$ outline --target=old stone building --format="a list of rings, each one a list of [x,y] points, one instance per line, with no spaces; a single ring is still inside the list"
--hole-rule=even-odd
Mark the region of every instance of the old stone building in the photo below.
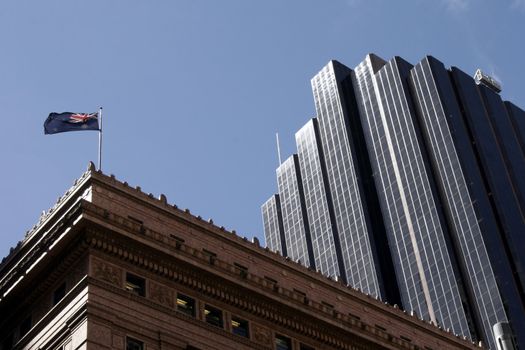
[[[0,350],[21,349],[75,350],[80,349],[160,350],[165,349],[287,349],[299,350],[324,349],[479,349],[479,346],[362,293],[261,247],[256,239],[251,241],[168,203],[164,194],[156,198],[100,172],[91,164],[89,168],[4,260],[0,266]]]

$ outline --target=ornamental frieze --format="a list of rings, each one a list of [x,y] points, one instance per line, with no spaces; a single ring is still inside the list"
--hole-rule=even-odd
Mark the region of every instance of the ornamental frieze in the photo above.
[[[122,286],[122,278],[123,270],[113,265],[108,264],[100,260],[96,259],[92,259],[92,269],[93,277],[116,286]]]
[[[164,286],[151,281],[149,284],[149,295],[150,299],[161,304],[166,306],[170,308],[174,308],[175,306],[174,298],[174,294],[173,290]]]

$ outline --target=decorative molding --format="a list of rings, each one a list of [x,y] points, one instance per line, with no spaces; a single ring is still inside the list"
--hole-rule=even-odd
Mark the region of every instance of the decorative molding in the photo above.
[[[252,323],[252,325],[254,340],[259,343],[266,346],[271,347],[272,345],[272,334],[270,330],[254,323]]]
[[[247,294],[229,285],[234,282],[218,283],[217,279],[221,279],[220,274],[216,277],[207,272],[197,273],[194,268],[183,261],[188,258],[202,263],[207,261],[199,251],[184,244],[179,249],[189,254],[184,254],[183,259],[175,264],[150,254],[143,250],[134,249],[104,233],[90,229],[87,241],[91,247],[116,256],[125,261],[131,263],[170,280],[195,290],[199,293],[221,301],[239,309],[244,310],[271,323],[288,329],[293,332],[307,336],[315,341],[324,343],[329,347],[348,350],[356,348],[366,348],[375,341],[381,344],[399,349],[414,349],[414,344],[392,335],[378,334],[377,329],[360,321],[346,320],[347,316],[340,314],[336,318],[333,312],[321,316],[330,316],[338,325],[332,325],[321,318],[315,320],[313,316],[306,317],[305,308],[321,315],[323,311],[322,304],[310,301],[309,305],[305,305],[299,301],[286,296],[292,291],[283,292],[284,288],[279,288],[277,292],[281,298],[297,303],[300,307],[294,312],[284,312],[289,306],[277,305],[268,300],[255,297],[253,293]],[[213,267],[219,269],[223,273],[235,274],[235,267],[217,259]],[[248,279],[259,281],[259,288],[263,288],[262,284],[263,278],[254,279],[252,274],[248,274]],[[336,330],[331,327],[343,329],[347,332],[343,337],[340,330]],[[162,304],[159,300],[149,298],[157,303]],[[270,286],[263,289],[274,290]],[[239,281],[245,281],[238,275]],[[173,256],[174,260],[182,257]],[[301,314],[296,314],[299,309]]]
[[[149,286],[149,291],[148,295],[150,299],[157,302],[170,308],[174,308],[175,306],[174,290],[167,287],[157,283],[150,281]]]
[[[122,280],[123,270],[115,266],[106,263],[96,258],[92,258],[91,263],[92,261],[92,269],[93,277],[119,287],[123,286]]]

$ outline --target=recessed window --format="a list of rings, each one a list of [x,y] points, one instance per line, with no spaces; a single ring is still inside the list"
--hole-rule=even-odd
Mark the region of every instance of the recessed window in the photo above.
[[[126,350],[144,350],[144,344],[142,341],[129,337],[127,337],[126,340]]]
[[[223,314],[221,310],[213,307],[209,305],[205,305],[204,314],[205,312],[205,321],[208,323],[218,327],[223,328]]]
[[[20,337],[22,337],[26,334],[28,333],[32,326],[32,319],[31,315],[24,319],[20,325]]]
[[[189,316],[194,317],[195,317],[195,300],[192,298],[182,294],[178,293],[177,296],[177,310]]]
[[[126,290],[131,292],[136,295],[144,297],[146,293],[145,292],[145,279],[141,277],[128,273],[126,275]]]
[[[241,319],[237,317],[232,317],[231,321],[232,327],[232,333],[243,337],[249,338],[249,325],[248,321]]]
[[[291,339],[287,337],[282,335],[276,334],[275,336],[275,340],[276,350],[291,350],[292,348],[292,344]]]
[[[278,282],[274,279],[270,277],[266,276],[264,276],[264,279],[269,282],[273,284],[277,284]]]
[[[234,264],[237,268],[241,277],[244,278],[246,278],[248,274],[248,269],[247,267],[237,263],[234,263]]]
[[[6,337],[2,343],[2,350],[10,350],[13,348],[14,338],[13,334],[11,333],[7,338]]]
[[[204,249],[203,248],[203,252],[205,256],[208,260],[211,265],[214,265],[216,260],[217,260],[217,254],[208,250]]]
[[[63,283],[54,291],[53,296],[53,305],[55,305],[65,296],[66,292],[66,285],[67,284]]]
[[[333,310],[334,306],[333,305],[323,301],[321,302],[325,307],[330,308],[332,308]]]
[[[383,331],[387,331],[385,327],[379,326],[381,325],[376,324],[375,326],[378,330],[379,329]]]
[[[316,350],[312,347],[301,343],[300,346],[299,350]]]

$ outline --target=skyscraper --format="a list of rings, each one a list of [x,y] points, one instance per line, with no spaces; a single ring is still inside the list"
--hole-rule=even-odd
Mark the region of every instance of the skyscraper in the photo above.
[[[397,301],[403,308],[456,333],[472,339],[481,339],[494,349],[493,325],[509,322],[520,344],[525,344],[525,327],[524,264],[520,253],[525,249],[524,190],[525,159],[523,131],[525,112],[509,102],[502,102],[493,80],[488,77],[476,81],[455,67],[449,70],[434,57],[427,57],[415,66],[398,57],[386,61],[370,53],[354,71],[333,60],[311,80],[319,125],[317,135],[315,118],[297,134],[304,135],[308,129],[314,137],[296,137],[299,157],[304,150],[318,150],[318,160],[300,163],[300,172],[309,173],[316,172],[322,181],[314,185],[303,176],[304,199],[315,197],[327,210],[321,213],[309,209],[311,202],[305,202],[308,222],[319,220],[328,223],[324,228],[308,225],[311,242],[324,241],[329,231],[335,245],[328,251],[338,259],[341,276],[351,285],[390,302]],[[315,262],[327,258],[327,251],[314,249]],[[284,237],[290,236],[285,228]]]

